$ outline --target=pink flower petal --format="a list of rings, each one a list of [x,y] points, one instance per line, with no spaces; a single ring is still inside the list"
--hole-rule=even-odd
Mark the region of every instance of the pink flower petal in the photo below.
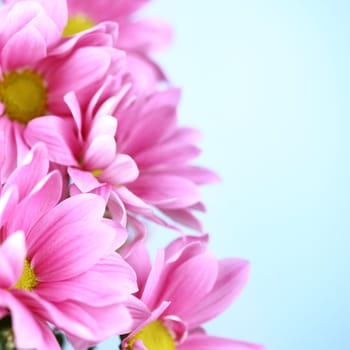
[[[132,183],[129,187],[132,191],[136,195],[146,202],[163,209],[173,209],[187,207],[201,200],[201,195],[198,188],[191,182],[178,176],[164,175],[144,174],[139,176],[136,182]]]
[[[43,58],[47,53],[47,49],[45,41],[40,32],[34,27],[30,26],[26,26],[9,39],[5,45],[2,50],[2,63],[6,71],[19,69],[28,66],[35,64],[39,60]],[[26,49],[22,50],[24,46]]]
[[[61,197],[62,183],[61,175],[56,171],[51,173],[41,181],[37,185],[32,191],[32,192],[25,197],[23,201],[16,206],[16,209],[11,221],[7,227],[8,231],[13,232],[13,231],[22,230],[25,232],[29,232],[33,225],[43,216],[58,203]]]
[[[266,350],[263,346],[246,342],[233,340],[214,336],[204,335],[194,334],[196,335],[189,336],[184,343],[176,347],[179,350]]]
[[[75,132],[75,126],[73,120],[69,119],[66,119],[54,116],[44,116],[46,117],[36,118],[28,123],[25,133],[25,137],[28,143],[32,145],[40,141],[44,143],[48,150],[49,159],[59,164],[69,166],[78,164],[77,159],[79,152],[79,147]]]
[[[113,135],[97,135],[93,140],[88,146],[85,152],[83,161],[85,166],[89,169],[94,170],[99,169],[103,169],[109,165],[113,161],[116,156],[116,143]]]
[[[59,350],[60,347],[46,324],[45,327],[29,310],[26,305],[9,293],[0,290],[0,303],[10,309],[13,330],[15,337],[16,348],[21,349],[29,349],[27,348],[42,350],[48,349]]]
[[[211,291],[198,303],[194,305],[191,311],[186,313],[183,317],[187,320],[190,328],[195,327],[208,321],[214,318],[228,308],[239,294],[245,285],[249,274],[249,263],[244,260],[232,258],[219,260],[219,271],[217,280]]]
[[[138,177],[139,172],[136,164],[130,156],[122,154],[117,154],[119,155],[114,155],[114,160],[107,166],[99,177],[101,181],[109,183],[115,186],[123,185],[133,181]]]
[[[5,191],[10,187],[14,185],[18,187],[20,200],[32,190],[32,189],[47,173],[49,165],[49,162],[47,158],[47,152],[45,146],[42,144],[36,144],[33,148],[23,161],[23,165],[17,168],[11,175],[2,190]]]
[[[6,289],[13,286],[21,276],[23,268],[24,259],[26,255],[25,238],[23,232],[17,232],[10,235],[0,246],[0,287]]]
[[[119,44],[121,48],[131,50],[148,52],[162,49],[166,47],[171,41],[173,36],[172,29],[170,25],[162,21],[154,19],[146,19],[127,23],[120,27],[120,31]]]
[[[172,302],[167,309],[167,314],[170,315],[174,314],[186,321],[186,317],[188,314],[212,289],[216,280],[218,272],[218,264],[216,258],[209,252],[207,252],[193,257],[180,265],[171,272],[164,281],[161,286],[157,287],[163,289],[161,294],[159,297],[160,300],[168,300]]]
[[[81,192],[86,193],[90,192],[96,189],[102,185],[96,177],[89,171],[87,171],[71,167],[69,168],[68,169],[68,173],[71,177],[73,184],[77,186],[77,187]]]
[[[105,208],[105,203],[102,198],[92,194],[80,194],[65,200],[58,205],[45,216],[41,218],[27,235],[28,249],[28,254],[31,259],[32,264],[38,276],[42,276],[42,279],[47,281],[56,280],[58,275],[62,279],[72,277],[89,269],[100,259],[113,241],[116,232],[113,228],[101,221]],[[50,240],[50,247],[46,244],[48,236]]]

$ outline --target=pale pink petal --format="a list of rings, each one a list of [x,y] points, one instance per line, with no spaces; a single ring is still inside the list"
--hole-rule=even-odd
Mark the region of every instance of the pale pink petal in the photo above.
[[[2,63],[5,70],[14,70],[18,69],[35,64],[39,60],[46,56],[47,52],[46,42],[39,31],[34,27],[30,26],[26,26],[9,39],[5,45],[2,50]],[[23,51],[23,47],[27,48]]]
[[[17,232],[10,235],[0,246],[0,287],[6,289],[14,285],[20,277],[22,273],[23,267],[24,259],[26,255],[25,238],[23,232]]]
[[[138,118],[137,122],[129,132],[128,139],[124,141],[123,146],[127,154],[134,154],[155,144],[161,140],[166,138],[175,127],[176,123],[176,109],[172,106],[157,106],[157,111],[151,110],[148,111]]]
[[[101,186],[101,182],[89,171],[82,170],[77,168],[70,167],[69,169],[68,167],[68,173],[71,177],[73,184],[76,185],[80,192],[87,193],[92,191],[100,187]]]
[[[51,337],[47,339],[47,332],[43,330],[43,326],[29,310],[24,303],[9,293],[4,291],[0,291],[0,305],[7,307],[10,310],[12,322],[12,327],[14,332],[16,347],[19,349],[31,349],[46,350],[48,345],[53,346],[51,348],[56,350],[61,349],[56,341],[56,346]]]
[[[14,212],[18,201],[18,191],[17,187],[13,186],[12,186],[2,193],[0,197],[0,227],[5,225],[6,223]],[[5,237],[1,237],[3,236],[1,230],[0,233],[0,241],[3,241]]]
[[[90,2],[86,2],[86,0],[68,0],[69,10],[71,14],[84,14],[96,21],[118,21],[130,15],[139,9],[145,4],[149,2],[149,0],[117,0],[119,1],[102,0]]]
[[[172,32],[172,28],[169,24],[157,19],[144,19],[138,21],[126,23],[120,26],[120,34],[118,42],[120,47],[124,49],[147,52],[159,50],[168,46],[172,39],[173,34]]]
[[[197,166],[183,165],[170,167],[163,173],[170,173],[174,175],[181,176],[191,181],[197,185],[203,185],[208,184],[217,183],[221,182],[221,178],[214,172],[206,168]],[[156,172],[162,173],[162,171],[158,171]]]
[[[123,227],[125,227],[127,223],[127,216],[126,209],[123,202],[119,196],[117,192],[112,189],[109,199],[108,204],[108,209],[110,212],[111,216],[115,221],[120,223]]]
[[[51,173],[41,180],[27,196],[16,207],[16,209],[11,221],[6,228],[11,232],[18,230],[22,230],[25,232],[29,232],[32,227],[37,221],[57,204],[61,198],[62,188],[62,182],[61,175],[56,171]]]
[[[98,178],[101,181],[109,183],[115,186],[123,185],[133,181],[138,177],[139,172],[136,164],[133,159],[129,156],[124,154],[119,154],[114,156],[114,160],[107,166]]]
[[[164,250],[158,250],[154,263],[151,269],[146,282],[141,298],[144,303],[151,309],[157,306],[159,302],[167,299],[162,299],[158,296],[162,291],[162,285],[159,284],[163,276],[162,275],[165,263],[164,258]]]
[[[174,314],[186,321],[185,315],[186,317],[192,308],[202,300],[212,289],[217,278],[218,270],[218,264],[216,258],[209,252],[207,252],[193,257],[177,267],[167,278],[159,288],[162,288],[163,290],[160,296],[160,300],[169,300],[171,303],[166,311],[168,315]]]
[[[144,243],[139,239],[135,244],[127,245],[125,248],[129,250],[126,252],[124,247],[123,257],[124,256],[126,260],[133,268],[136,273],[139,290],[138,295],[141,295],[144,289],[147,277],[151,270],[151,263],[149,254],[147,249]]]
[[[183,225],[187,227],[191,228],[200,232],[203,232],[203,226],[201,222],[190,210],[186,208],[187,209],[173,209],[175,210],[167,209],[163,209],[162,212],[174,221]]]
[[[94,170],[103,169],[113,162],[115,158],[116,154],[116,143],[113,135],[97,135],[93,140],[88,146],[85,152],[83,161],[84,165],[89,169]]]
[[[132,191],[136,195],[146,202],[163,209],[173,209],[187,207],[201,200],[201,195],[198,188],[191,182],[181,177],[168,175],[161,175],[145,174],[139,176],[136,182],[132,183],[129,187]]]
[[[33,27],[37,29],[45,40],[47,46],[51,46],[57,42],[60,37],[61,32],[57,27],[57,25],[52,18],[50,18],[43,7],[37,1],[30,1],[12,0],[13,6],[5,6],[0,9],[6,13],[2,22],[2,29],[1,31],[3,35],[1,42],[2,46],[18,31],[27,26]],[[57,3],[57,0],[53,1]]]
[[[38,280],[49,281],[54,281],[66,279],[76,276],[88,270],[97,263],[107,250],[114,239],[115,231],[109,226],[101,223],[88,220],[85,222],[80,222],[68,224],[60,227],[56,224],[43,236],[28,246],[28,254],[31,258],[33,268],[36,272]],[[50,246],[48,247],[46,243],[48,238],[46,237],[50,237]],[[84,195],[78,195],[73,198]]]
[[[123,348],[127,347],[127,342],[137,333],[148,324],[156,320],[160,319],[162,314],[166,311],[170,303],[167,301],[162,301],[157,307],[152,310],[152,312],[148,312],[144,305],[139,301],[135,298],[130,297],[127,302],[128,308],[131,312],[132,316],[135,316],[134,320],[136,325],[132,328],[132,330],[128,336],[124,338],[122,342]]]
[[[143,150],[139,152],[134,156],[135,160],[140,167],[150,167],[154,166],[156,169],[159,168],[159,164],[169,164],[170,168],[165,170],[166,171],[174,175],[181,174],[181,171],[177,171],[176,166],[180,165],[181,167],[193,159],[197,157],[201,154],[201,150],[197,146],[189,144],[181,144],[180,145],[178,141],[174,142],[167,142],[160,144],[156,144]],[[175,168],[173,172],[171,167]]]
[[[78,157],[79,149],[78,139],[76,139],[75,126],[73,120],[67,118],[67,119],[54,116],[44,116],[46,117],[36,118],[28,123],[25,133],[25,137],[28,143],[32,145],[40,141],[44,143],[48,150],[49,159],[59,164],[68,166],[71,165],[77,165],[78,163],[76,159]]]
[[[184,343],[178,346],[177,345],[177,350],[266,350],[263,346],[242,341],[233,340],[224,338],[206,335],[201,335],[197,334],[188,337]]]
[[[228,308],[240,293],[247,281],[249,274],[249,263],[244,260],[232,258],[228,258],[219,261],[219,271],[217,281],[212,289],[200,302],[193,306],[192,310],[183,315],[191,328],[206,322],[214,318]]]
[[[89,131],[88,140],[91,141],[96,137],[100,135],[108,135],[115,136],[115,135],[117,128],[117,120],[115,117],[108,115],[104,115],[98,118],[94,115],[94,121],[92,126],[90,130]]]
[[[94,91],[93,86],[106,75],[111,65],[112,57],[107,51],[97,47],[84,47],[76,50],[67,58],[58,63],[55,70],[52,70],[46,73],[47,78],[50,91],[48,104],[51,108],[60,112],[66,110],[65,104],[59,99],[67,93],[74,90],[76,92],[80,102],[83,103],[91,96],[85,96],[85,101],[80,100],[79,91],[84,90]]]
[[[51,1],[43,0],[34,0],[39,3],[44,7],[46,12],[53,20],[57,26],[60,33],[61,33],[66,25],[68,17],[68,10],[67,6],[66,1],[58,0],[49,0]]]
[[[19,196],[20,200],[32,190],[32,189],[47,173],[49,165],[49,162],[47,158],[47,152],[45,146],[42,144],[36,144],[33,148],[23,161],[23,165],[15,170],[8,179],[3,189],[4,192],[5,190],[13,185],[18,186]]]
[[[180,318],[176,316],[172,315],[169,315],[162,318],[162,322],[164,326],[168,329],[177,343],[181,343],[186,337],[188,333],[188,326],[186,322],[185,322]]]
[[[40,267],[37,271],[50,276],[50,279],[55,278],[53,271],[58,268],[62,269],[62,278],[69,278],[79,271],[83,272],[85,264],[85,271],[96,263],[112,242],[116,233],[114,229],[103,222],[100,222],[105,210],[105,202],[101,197],[91,194],[80,194],[67,199],[51,210],[48,214],[41,218],[27,235],[28,248],[28,252],[34,267],[37,263]],[[48,239],[52,242],[49,246],[45,245]],[[87,255],[84,259],[84,254],[92,254],[90,260]],[[78,260],[73,264],[75,255]],[[44,261],[49,258],[50,263]],[[72,264],[67,262],[72,261]]]
[[[77,137],[80,143],[81,141],[82,143],[82,134],[81,136],[82,130],[82,117],[79,102],[74,91],[71,91],[64,96],[64,100],[70,110],[74,120],[77,127],[78,133]]]

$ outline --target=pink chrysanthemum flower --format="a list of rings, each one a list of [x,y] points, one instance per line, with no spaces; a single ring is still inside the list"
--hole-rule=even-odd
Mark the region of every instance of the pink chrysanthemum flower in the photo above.
[[[198,185],[219,181],[217,175],[207,169],[191,164],[193,159],[201,153],[197,145],[199,137],[198,130],[178,127],[176,110],[179,98],[179,91],[175,89],[156,93],[147,98],[141,97],[135,101],[128,94],[128,84],[121,78],[117,84],[115,79],[110,79],[99,89],[84,112],[73,92],[67,95],[65,100],[71,111],[72,118],[62,119],[54,116],[38,118],[29,123],[25,135],[30,145],[40,141],[46,142],[50,160],[69,167],[68,171],[76,188],[81,192],[96,192],[109,198],[108,207],[114,219],[124,225],[135,222],[140,216],[166,226],[176,227],[157,214],[161,213],[178,223],[202,232],[202,224],[193,213],[194,210],[204,210]],[[119,91],[114,96],[110,91]]]
[[[67,0],[69,16],[63,35],[68,36],[90,28],[99,23],[106,21],[118,22],[119,33],[117,47],[127,52],[126,64],[130,73],[135,79],[134,89],[147,93],[154,90],[159,81],[166,80],[165,75],[159,65],[151,59],[150,53],[166,46],[170,43],[172,36],[172,31],[169,25],[157,19],[135,19],[135,13],[150,0],[100,0],[96,1],[76,0]]]
[[[31,0],[27,1],[15,1],[1,7],[0,12],[0,139],[6,157],[1,168],[3,182],[11,172],[21,161],[29,148],[22,135],[29,121],[39,117],[52,114],[62,116],[68,111],[63,101],[63,96],[70,91],[74,90],[82,104],[87,103],[95,92],[98,85],[102,83],[109,74],[114,74],[120,67],[125,58],[125,54],[114,48],[116,33],[116,26],[112,24],[98,26],[90,31],[65,40],[61,39],[61,34],[67,19],[67,13],[66,2],[61,0],[39,1]]]
[[[61,178],[58,172],[54,171],[48,174],[48,162],[43,145],[34,148],[29,154],[24,165],[16,169],[2,189],[0,201],[0,314],[4,317],[4,307],[11,316],[16,345],[20,349],[59,349],[50,333],[47,322],[66,333],[79,349],[99,342],[114,334],[121,334],[130,329],[131,317],[124,303],[131,293],[136,292],[135,274],[131,267],[114,251],[124,243],[127,235],[124,229],[103,218],[105,203],[102,198],[93,194],[84,194],[75,196],[58,203],[61,196],[62,187]]]
[[[115,137],[117,126],[117,119],[111,115],[117,106],[121,109],[131,84],[124,83],[122,78],[109,77],[96,93],[85,111],[82,109],[74,92],[65,95],[65,101],[71,112],[71,118],[62,118],[55,116],[47,116],[35,119],[29,123],[25,132],[25,137],[28,143],[33,145],[38,142],[44,142],[47,147],[50,161],[66,167],[71,180],[71,194],[92,192],[97,193],[105,198],[113,218],[125,227],[127,223],[126,209],[123,200],[127,193],[126,184],[135,180],[138,175],[138,169],[133,159],[129,156],[118,152]],[[145,203],[146,210],[151,211]]]
[[[202,231],[202,224],[193,213],[194,210],[204,210],[199,189],[200,185],[207,184],[219,181],[218,176],[208,169],[193,165],[193,160],[201,153],[197,145],[200,137],[199,130],[178,126],[177,109],[181,92],[177,89],[169,89],[162,92],[157,92],[146,98],[141,98],[127,108],[119,111],[115,114],[118,120],[118,126],[116,137],[119,152],[130,155],[135,161],[139,170],[139,175],[136,180],[126,185],[128,192],[134,195],[127,198],[127,206],[132,211],[142,213],[143,207],[139,203],[145,203],[149,206],[155,208],[176,222],[196,230]],[[161,222],[159,217],[147,215],[151,219]]]
[[[118,22],[120,35],[118,41],[119,47],[127,51],[140,52],[148,52],[163,48],[171,41],[171,32],[170,26],[161,21],[153,19],[140,19],[136,20],[134,15],[142,7],[151,1],[147,0],[101,0],[97,1],[75,0],[68,0],[69,19],[64,31],[64,35],[71,35],[90,28],[101,22],[108,21]]]
[[[158,252],[154,265],[151,266],[148,253],[141,241],[137,242],[127,254],[127,260],[134,268],[138,276],[139,291],[134,299],[130,300],[130,308],[135,322],[134,331],[123,340],[122,348],[130,350],[224,350],[264,350],[262,346],[244,342],[206,335],[202,327],[203,323],[214,318],[226,309],[238,295],[245,284],[248,276],[249,266],[245,260],[231,258],[217,260],[207,248],[207,236],[197,237],[185,236],[174,241],[164,249]]]

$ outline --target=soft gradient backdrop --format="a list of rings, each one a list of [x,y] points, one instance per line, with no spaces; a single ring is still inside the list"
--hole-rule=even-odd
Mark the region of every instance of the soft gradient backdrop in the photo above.
[[[205,189],[204,196],[208,206],[208,214],[204,219],[207,229],[212,235],[211,244],[218,257],[238,256],[248,258],[252,264],[251,278],[244,292],[229,311],[208,325],[207,329],[214,334],[250,340],[263,343],[271,350],[350,350],[349,318],[350,314],[349,249],[349,157],[350,143],[349,139],[350,55],[349,47],[350,29],[350,1],[266,0],[218,0],[214,1],[156,0],[145,13],[164,18],[175,25],[176,35],[172,48],[159,57],[175,84],[183,87],[183,101],[181,107],[181,123],[201,128],[203,135],[201,163],[216,169],[224,179],[222,184]]]

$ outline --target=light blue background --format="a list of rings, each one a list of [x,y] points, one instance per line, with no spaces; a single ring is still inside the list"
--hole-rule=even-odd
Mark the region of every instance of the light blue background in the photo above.
[[[176,39],[170,50],[159,57],[175,84],[185,87],[181,108],[181,123],[201,128],[203,135],[201,163],[217,170],[223,178],[223,184],[204,189],[204,197],[209,210],[204,219],[208,231],[212,234],[211,245],[218,257],[231,256],[245,257],[252,262],[251,278],[244,292],[231,309],[207,326],[209,333],[264,343],[270,350],[350,350],[349,215],[349,124],[350,71],[349,67],[350,5],[349,1],[267,0],[218,0],[214,1],[158,0],[145,12],[168,19],[176,27]]]
[[[223,176],[223,184],[204,190],[209,211],[204,220],[212,238],[212,247],[219,257],[235,255],[249,259],[252,264],[251,279],[244,292],[231,309],[207,327],[211,333],[263,342],[272,350],[321,350],[350,349],[350,334],[348,318],[350,314],[349,253],[349,159],[350,3],[346,1],[270,1],[241,1],[227,0],[207,1],[159,1],[148,11],[166,18],[176,26],[176,39],[171,49],[160,58],[174,82],[184,87],[184,96],[181,111],[182,122],[199,127],[203,133],[203,155],[200,163],[209,165]]]

